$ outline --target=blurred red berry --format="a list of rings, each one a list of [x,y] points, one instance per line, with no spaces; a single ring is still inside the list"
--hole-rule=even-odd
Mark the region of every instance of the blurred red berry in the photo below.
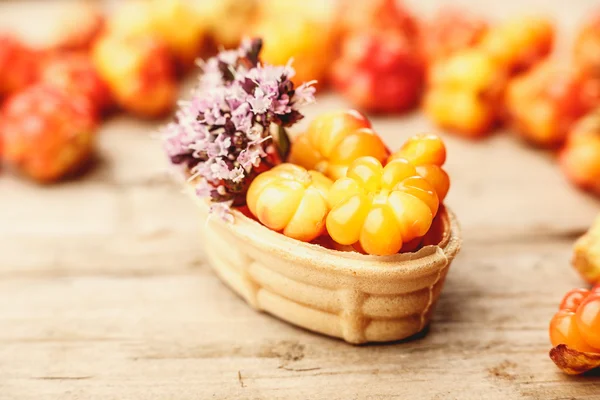
[[[332,80],[335,87],[360,109],[376,112],[399,112],[409,109],[417,104],[424,85],[425,75],[425,61],[419,50],[409,38],[398,32],[375,30],[368,30],[350,35],[343,44],[341,55],[335,63],[332,72]]]
[[[339,2],[339,29],[345,34],[350,34],[376,28],[380,30],[393,30],[406,36],[415,39],[419,34],[421,29],[420,24],[416,17],[406,8],[400,0],[343,0]]]
[[[35,180],[42,183],[55,181],[76,170],[90,157],[94,145],[96,122],[87,102],[79,101],[63,90],[46,84],[36,84],[9,98],[2,108],[0,116],[0,134],[4,142],[4,160],[9,164]]]
[[[0,34],[0,97],[12,94],[35,82],[38,74],[38,58],[36,52],[28,47],[13,36],[5,34]]]
[[[111,103],[111,99],[110,92],[107,85],[100,77],[95,68],[89,55],[82,53],[71,53],[58,55],[49,59],[44,65],[41,70],[40,77],[41,82],[63,89],[68,92],[71,96],[81,96],[85,101],[89,101],[91,106],[96,112],[100,113],[108,108]]]
[[[449,6],[442,6],[431,21],[426,24],[423,31],[423,43],[429,64],[437,60],[446,58],[463,49],[475,46],[477,44],[488,29],[488,25],[485,20],[460,9]]]
[[[593,16],[588,21],[579,32],[576,38],[573,50],[574,54],[574,61],[578,69],[592,75],[600,76],[600,11]]]
[[[578,74],[579,88],[579,95],[582,106],[586,111],[590,111],[600,106],[600,74],[596,75],[590,73],[586,73],[582,71]]]
[[[505,96],[505,107],[508,121],[514,126],[519,134],[531,143],[544,147],[553,147],[564,144],[568,133],[575,121],[588,112],[592,100],[591,95],[585,93],[585,88],[588,84],[584,77],[567,68],[563,68],[550,62],[542,62],[523,74],[511,80],[507,88]]]

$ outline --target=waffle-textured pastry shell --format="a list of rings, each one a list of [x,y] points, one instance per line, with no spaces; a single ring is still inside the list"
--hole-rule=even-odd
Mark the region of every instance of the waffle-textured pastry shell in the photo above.
[[[370,256],[357,253],[332,250],[313,244],[301,242],[272,231],[238,211],[233,211],[235,221],[231,224],[209,213],[209,205],[189,191],[198,206],[202,220],[201,240],[208,262],[222,280],[254,308],[306,329],[342,339],[350,343],[384,342],[404,339],[417,333],[427,326],[441,291],[451,262],[460,249],[459,227],[453,214],[445,208],[440,210],[441,239],[438,245],[425,246],[415,253],[398,254],[391,256]]]

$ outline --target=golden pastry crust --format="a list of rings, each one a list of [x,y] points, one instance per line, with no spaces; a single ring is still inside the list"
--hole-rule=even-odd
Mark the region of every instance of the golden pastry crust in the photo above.
[[[208,261],[219,277],[254,308],[271,314],[290,323],[321,334],[340,338],[349,343],[386,342],[405,339],[421,331],[429,324],[451,263],[461,247],[460,228],[454,215],[449,209],[441,208],[437,223],[423,240],[423,247],[413,253],[395,254],[391,256],[371,256],[348,251],[332,250],[319,245],[298,241],[271,230],[233,209],[234,222],[230,223],[215,216],[209,217],[209,203],[197,197],[192,184],[187,191],[197,205],[202,220],[207,220],[201,233],[201,242]]]

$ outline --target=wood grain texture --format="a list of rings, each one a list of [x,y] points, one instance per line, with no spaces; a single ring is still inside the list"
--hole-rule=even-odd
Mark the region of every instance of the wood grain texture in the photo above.
[[[169,179],[158,142],[151,137],[156,125],[117,116],[101,127],[97,167],[82,179],[50,187],[38,187],[0,172],[0,399],[38,400],[155,399],[497,399],[600,399],[600,376],[566,377],[549,360],[547,326],[564,292],[583,283],[569,265],[573,240],[586,229],[600,209],[600,203],[568,186],[550,155],[528,149],[509,134],[500,132],[489,140],[473,144],[445,134],[449,149],[448,167],[454,182],[448,203],[459,216],[464,234],[463,250],[452,266],[428,335],[415,340],[387,345],[355,347],[299,329],[253,310],[226,288],[210,271],[198,244],[199,223],[193,205]],[[558,17],[567,31],[595,2],[581,0],[567,4],[561,0],[525,2],[475,2],[463,0],[459,3],[501,17],[517,11],[543,9]],[[374,118],[374,126],[393,148],[414,132],[437,130],[416,113],[402,118]],[[30,7],[54,2],[0,2],[0,27],[20,24],[39,34],[33,21],[43,18]],[[345,105],[336,97],[324,95],[308,114]],[[428,13],[439,1],[409,1]]]

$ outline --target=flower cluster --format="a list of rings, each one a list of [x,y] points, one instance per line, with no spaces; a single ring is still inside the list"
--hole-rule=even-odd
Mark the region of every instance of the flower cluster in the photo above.
[[[245,201],[245,193],[252,179],[261,171],[280,162],[283,156],[279,134],[285,134],[284,128],[292,125],[303,117],[298,108],[314,101],[313,81],[303,84],[296,88],[290,79],[294,75],[294,71],[289,64],[285,66],[261,65],[259,55],[262,43],[260,39],[244,40],[239,49],[224,51],[201,63],[202,74],[190,100],[181,102],[174,121],[165,127],[162,135],[165,150],[172,163],[183,167],[192,180],[197,183],[196,190],[198,196],[211,198],[214,203],[241,204]]]

